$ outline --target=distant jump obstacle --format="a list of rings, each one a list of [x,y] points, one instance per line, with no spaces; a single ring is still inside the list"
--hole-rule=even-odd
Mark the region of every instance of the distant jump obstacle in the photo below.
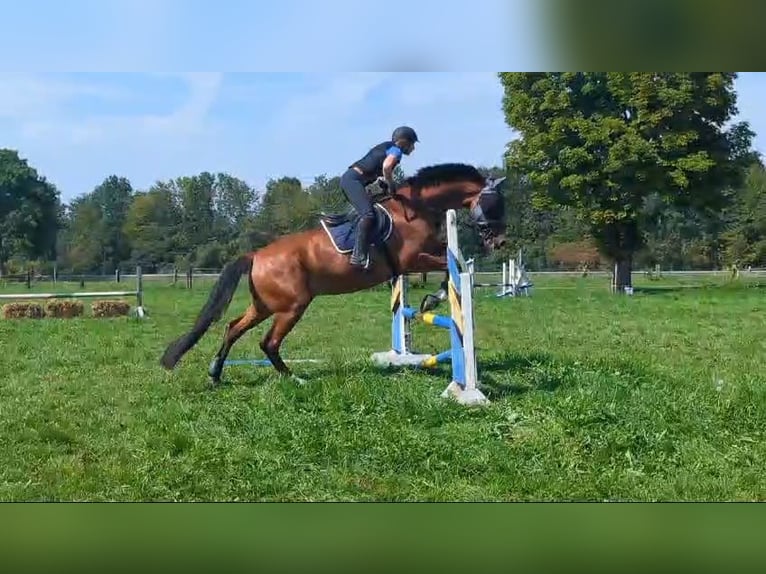
[[[448,295],[451,312],[450,317],[426,313],[421,313],[408,305],[408,278],[401,274],[392,288],[391,304],[392,320],[392,347],[390,351],[372,354],[372,361],[379,366],[433,367],[441,363],[452,362],[452,381],[440,396],[447,398],[453,398],[463,405],[487,404],[489,400],[477,387],[477,368],[474,344],[474,326],[472,293],[473,279],[471,268],[465,261],[459,247],[457,228],[457,218],[455,210],[448,210],[446,217],[448,245],[447,250],[448,280]],[[415,318],[429,325],[450,330],[450,349],[436,355],[415,353],[411,346],[412,341],[411,324]]]
[[[530,295],[532,284],[527,275],[522,256],[522,251],[520,248],[517,259],[509,258],[508,262],[502,264],[502,283],[496,297],[514,297],[523,295],[526,296]]]
[[[474,283],[475,288],[499,287],[499,291],[495,294],[498,298],[503,297],[529,296],[533,285],[528,276],[523,263],[522,255],[522,251],[520,248],[517,259],[509,258],[508,262],[503,262],[502,267],[502,277],[500,283]],[[468,265],[472,275],[474,274],[473,269],[474,260],[469,260]]]
[[[114,297],[136,297],[136,302],[135,315],[139,318],[145,317],[145,310],[143,304],[143,274],[139,265],[136,269],[136,281],[137,283],[135,291],[112,291],[90,292],[58,293],[35,293],[13,294],[0,294],[0,301],[5,300],[16,300],[61,299],[93,298]]]

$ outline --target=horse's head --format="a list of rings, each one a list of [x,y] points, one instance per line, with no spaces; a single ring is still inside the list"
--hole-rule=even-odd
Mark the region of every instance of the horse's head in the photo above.
[[[502,188],[505,177],[494,179],[485,177],[473,166],[462,164],[442,164],[423,168],[407,180],[405,186],[410,188],[413,199],[422,202],[430,208],[442,211],[465,208],[469,210],[473,222],[478,229],[486,249],[491,250],[501,247],[505,243],[506,223],[505,203]]]
[[[470,214],[473,221],[476,225],[486,248],[491,250],[502,247],[506,241],[506,224],[505,199],[502,190],[502,185],[507,177],[495,178],[488,178],[471,206]]]

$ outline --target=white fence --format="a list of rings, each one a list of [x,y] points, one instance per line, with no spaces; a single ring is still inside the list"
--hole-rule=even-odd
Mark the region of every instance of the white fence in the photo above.
[[[191,274],[187,271],[164,273],[142,273],[142,279],[148,281],[163,280],[174,283],[183,279],[186,283],[187,287],[191,286],[192,279],[203,279],[214,280],[219,277],[219,273],[208,270],[201,272],[195,270]],[[33,283],[56,282],[115,282],[115,275],[73,275],[67,277],[60,275],[56,277],[48,275],[34,275],[32,279]],[[733,274],[729,268],[718,270],[659,270],[662,277],[677,277],[690,276],[729,277]],[[529,278],[540,277],[583,277],[583,271],[526,271]],[[756,268],[752,269],[741,269],[739,273],[740,277],[766,277],[766,268]],[[484,277],[499,277],[502,273],[501,268],[496,271],[477,271],[473,273],[477,278]],[[587,272],[587,277],[611,277],[613,273],[609,270],[591,270]],[[632,272],[634,279],[643,277],[657,270],[639,269]],[[138,278],[135,273],[120,273],[119,280],[129,280]],[[429,280],[442,279],[441,272],[428,272]],[[411,276],[415,277],[422,275],[418,273]]]

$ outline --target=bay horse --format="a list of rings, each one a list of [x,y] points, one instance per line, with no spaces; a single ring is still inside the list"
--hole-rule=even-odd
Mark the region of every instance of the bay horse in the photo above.
[[[375,204],[376,225],[372,234],[367,269],[360,269],[350,266],[349,255],[353,246],[356,215],[347,214],[323,215],[317,228],[286,235],[253,252],[247,253],[226,264],[190,331],[169,344],[159,363],[170,371],[228,308],[242,275],[248,274],[251,303],[242,315],[229,322],[220,347],[210,364],[208,373],[214,386],[219,383],[226,358],[233,344],[248,331],[270,317],[274,320],[260,342],[260,347],[278,373],[285,375],[293,374],[280,356],[280,348],[285,338],[300,320],[316,296],[345,294],[367,289],[403,274],[447,271],[446,244],[438,237],[448,209],[468,209],[474,224],[478,227],[484,248],[491,251],[505,242],[505,206],[499,180],[486,179],[474,166],[457,163],[446,163],[423,168]]]

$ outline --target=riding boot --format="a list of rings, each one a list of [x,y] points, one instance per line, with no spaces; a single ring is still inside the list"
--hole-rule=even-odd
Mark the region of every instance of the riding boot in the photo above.
[[[368,264],[369,250],[368,252],[369,236],[375,218],[361,217],[357,224],[356,235],[354,248],[349,262],[353,266],[366,268]]]

